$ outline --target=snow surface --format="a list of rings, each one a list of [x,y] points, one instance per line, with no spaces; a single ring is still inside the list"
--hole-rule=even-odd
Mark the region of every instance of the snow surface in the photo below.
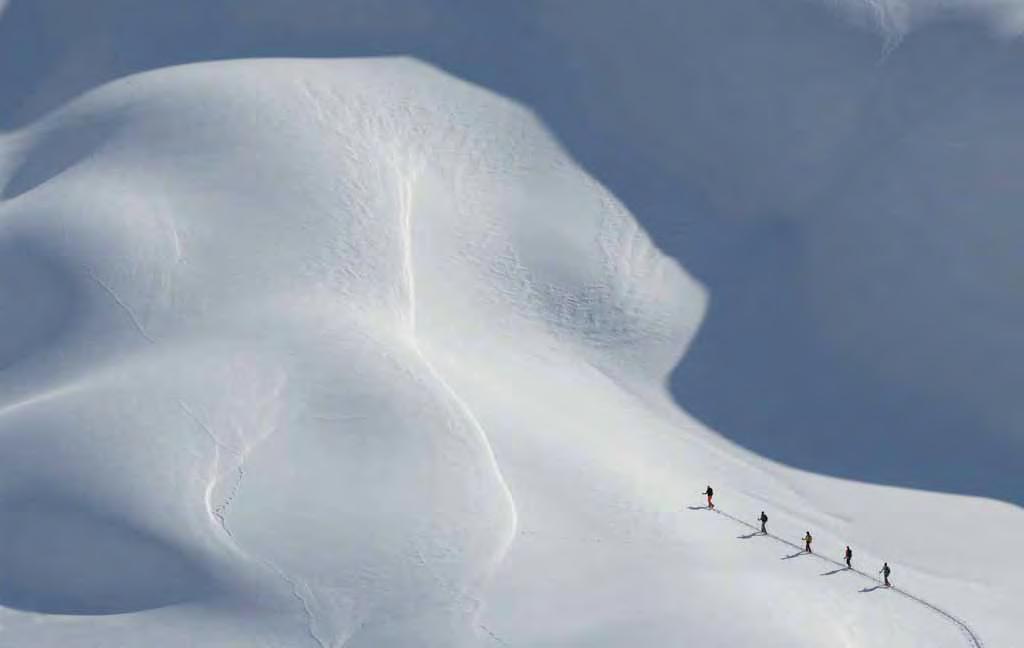
[[[1020,254],[1024,114],[1021,2],[745,0],[704,3],[481,3],[239,2],[12,1],[0,15],[0,412],[0,646],[21,646],[930,646],[1019,646],[1024,526],[1024,415],[1017,392],[1024,376],[1024,255]],[[893,567],[894,591],[873,580],[884,559]],[[701,508],[705,484],[716,486],[717,513]],[[752,534],[759,511],[768,511],[770,537]],[[804,531],[814,534],[815,556],[797,553]],[[849,543],[857,572],[837,564]]]

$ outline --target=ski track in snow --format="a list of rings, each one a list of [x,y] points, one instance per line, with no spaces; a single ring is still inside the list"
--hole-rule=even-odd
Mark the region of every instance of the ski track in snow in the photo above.
[[[481,629],[494,641],[499,644],[504,645],[510,645],[487,627],[486,625],[480,624],[479,627]]]
[[[975,631],[965,622],[942,608],[904,590],[894,587],[888,589],[901,595],[929,609],[957,627],[972,648],[984,648],[982,641]],[[844,563],[817,553],[811,553],[810,555],[818,559],[839,567],[846,571],[853,572],[878,585],[884,587],[884,583],[872,575],[855,568],[847,568]],[[718,514],[755,531],[760,535],[760,528],[717,508],[709,509]],[[767,537],[802,552],[804,547],[778,536],[768,533]]]

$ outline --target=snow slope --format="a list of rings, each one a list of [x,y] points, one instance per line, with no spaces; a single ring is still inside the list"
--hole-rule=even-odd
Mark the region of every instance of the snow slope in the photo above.
[[[36,77],[5,58],[0,77],[16,99],[0,105],[8,128],[0,145],[0,645],[197,646],[827,646],[1013,646],[1019,633],[1021,499],[1019,432],[1009,396],[972,387],[965,376],[926,383],[929,396],[956,388],[1006,426],[967,461],[968,478],[948,473],[961,456],[936,451],[905,485],[933,486],[955,495],[888,485],[892,471],[838,470],[829,453],[850,437],[832,438],[812,412],[794,434],[777,427],[762,441],[803,447],[792,468],[738,446],[688,413],[678,374],[701,345],[732,277],[694,278],[667,209],[694,210],[692,195],[632,213],[610,187],[652,187],[651,201],[667,201],[676,188],[659,193],[663,175],[680,172],[681,187],[703,187],[706,206],[743,235],[693,254],[694,265],[707,270],[710,258],[757,272],[733,247],[750,236],[744,216],[758,200],[803,217],[803,197],[784,192],[792,159],[785,156],[762,184],[725,146],[695,176],[669,159],[681,138],[642,154],[664,118],[652,99],[649,131],[637,131],[635,110],[606,88],[644,97],[657,73],[634,83],[608,62],[606,77],[575,69],[601,27],[622,16],[604,4],[590,24],[545,5],[545,28],[568,38],[556,68],[577,70],[578,96],[609,105],[580,116],[614,143],[635,139],[614,165],[565,126],[552,104],[524,106],[414,58],[256,59],[163,66],[208,57],[201,40],[145,48],[142,30],[123,58],[41,55]],[[1021,261],[992,241],[991,264],[950,292],[960,306],[980,300],[967,329],[985,334],[1016,321],[1022,307],[1012,283]],[[893,179],[886,191],[860,191],[804,231],[814,241],[880,237],[855,214],[864,197],[900,195],[901,181],[918,182],[920,149],[913,143],[888,170]],[[867,575],[888,559],[903,595],[788,546],[810,528],[822,556],[838,560],[847,542]],[[698,402],[723,420],[720,408],[753,413],[789,400],[705,381],[718,400]],[[35,18],[68,37],[65,51],[79,54],[105,41],[60,12],[69,5],[39,3]],[[825,337],[849,327],[880,325],[813,298],[777,321],[807,319],[806,304],[818,304]],[[401,50],[374,28],[390,12],[357,7],[345,32]],[[163,12],[98,3],[95,24],[159,20]],[[699,151],[712,152],[728,135],[697,132],[707,116],[700,110],[677,123]],[[926,433],[915,410],[892,436],[900,459]],[[765,139],[748,150],[754,159],[784,142],[740,115],[736,131]],[[652,61],[638,27],[611,59]],[[1002,217],[1006,195],[968,176],[966,196],[990,190],[989,213]],[[894,384],[918,379],[926,367],[911,359],[886,368]],[[332,32],[312,3],[291,28]],[[234,33],[243,43],[268,29],[257,9]],[[871,366],[870,349],[855,340],[829,348]],[[821,186],[844,162],[842,146],[825,150]],[[775,539],[751,535],[746,526],[764,508]],[[716,486],[721,515],[697,508],[707,482]],[[948,114],[974,146],[969,110]],[[761,289],[756,294],[787,311],[789,294]],[[979,284],[1002,275],[1012,288],[978,294]],[[16,2],[0,20],[0,29],[28,10]],[[988,461],[998,486],[975,486]],[[910,19],[886,27],[909,42]],[[1010,160],[1022,131],[1004,130]],[[228,38],[219,59],[246,55]],[[741,351],[754,339],[726,326]],[[842,256],[834,246],[815,245],[811,255]],[[936,446],[959,447],[944,428]],[[852,30],[831,13],[808,14]],[[149,67],[84,93],[89,85]],[[935,227],[941,249],[952,228]],[[978,382],[1012,377],[1012,367]],[[886,273],[894,256],[877,256]]]

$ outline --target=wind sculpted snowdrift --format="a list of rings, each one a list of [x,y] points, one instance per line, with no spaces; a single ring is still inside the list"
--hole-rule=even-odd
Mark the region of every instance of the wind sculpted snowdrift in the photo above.
[[[184,0],[175,3],[71,2],[64,0],[11,1],[0,23],[0,126],[13,133],[90,88],[125,75],[181,63],[232,58],[412,56],[530,108],[577,163],[621,201],[661,251],[680,262],[710,293],[708,313],[691,350],[670,375],[669,386],[678,405],[738,444],[788,466],[839,477],[1023,503],[1018,467],[1024,422],[1015,387],[1023,381],[1024,351],[1016,331],[1024,325],[1017,206],[1024,200],[1015,170],[1024,165],[1021,33],[1023,4],[1018,0],[725,0],[721,2],[603,1],[582,5],[542,2],[438,5],[429,0],[383,3],[325,0]],[[67,165],[89,152],[111,123],[101,121],[73,138],[56,128],[50,135]],[[3,190],[10,197],[28,187],[34,164],[28,159]]]
[[[702,295],[674,264],[660,256],[615,201],[575,168],[531,117],[522,110],[410,61],[335,63],[266,61],[179,68],[125,80],[84,98],[18,137],[13,146],[22,162],[12,174],[3,211],[4,268],[3,547],[0,601],[9,608],[48,614],[111,614],[180,605],[261,606],[297,617],[324,646],[349,638],[353,645],[455,645],[478,607],[479,586],[501,558],[515,528],[515,509],[479,421],[429,358],[432,333],[452,335],[480,353],[515,340],[517,351],[551,355],[545,347],[568,335],[566,358],[623,350],[659,358],[663,376],[680,343],[674,326],[698,319]],[[153,629],[111,628],[108,640],[115,642],[171,641],[196,627]],[[249,601],[252,579],[276,582],[277,599]],[[67,626],[31,630],[32,637],[67,637]],[[6,632],[24,642],[16,621]]]
[[[1002,159],[1014,160],[1013,87],[996,103],[983,92],[890,146],[888,137],[924,113],[939,82],[895,83],[948,47],[941,34],[913,50],[912,34],[879,65],[883,41],[805,3],[720,3],[630,10],[599,2],[581,14],[548,6],[537,15],[469,9],[450,23],[412,2],[398,24],[371,7],[327,11],[314,1],[287,24],[314,39],[274,37],[274,3],[259,3],[244,28],[232,3],[206,3],[235,39],[199,20],[193,39],[140,36],[176,34],[178,14],[100,4],[88,29],[62,16],[60,3],[12,4],[0,31],[28,15],[68,38],[31,63],[0,56],[5,133],[0,150],[0,644],[16,645],[402,646],[969,645],[951,617],[967,619],[989,645],[1013,645],[1020,509],[1000,502],[844,481],[776,465],[710,434],[689,410],[755,450],[825,473],[1017,500],[1013,426],[992,426],[981,441],[929,430],[919,422],[989,405],[987,420],[1015,421],[1007,391],[982,390],[1016,371],[1008,362],[970,381],[931,380],[902,408],[865,408],[879,384],[871,333],[884,328],[882,373],[900,387],[928,375],[921,355],[951,331],[996,332],[981,354],[952,350],[945,366],[974,367],[996,347],[1020,310],[1012,289],[974,293],[979,284],[1015,277],[1013,248],[994,246],[989,263],[944,295],[977,295],[985,308],[955,311],[954,326],[915,345],[907,333],[937,302],[925,270],[943,269],[950,222],[1006,242],[1013,186],[954,173],[986,158],[978,137],[1010,132]],[[865,197],[892,207],[922,181],[921,157],[961,160],[941,174],[995,220],[976,230],[938,207],[936,254],[917,254],[922,272],[892,279],[896,293],[828,294],[827,286],[876,281],[901,255],[879,253],[876,265],[851,262],[839,240],[903,250],[924,212],[913,202],[894,212],[891,237],[862,212]],[[820,551],[837,555],[850,542],[865,569],[884,558],[897,567],[895,581],[952,617],[755,537],[725,518],[685,509],[710,479],[724,509],[745,520],[768,508],[775,533],[796,538],[811,526]],[[309,61],[266,59],[186,65],[126,76],[62,105],[79,91],[127,73],[192,60],[268,54],[412,54],[524,103],[535,111],[413,59]],[[963,159],[931,154],[945,119],[962,125]],[[984,49],[962,69],[1015,70],[1011,50]],[[877,150],[894,151],[878,191],[870,167]],[[875,473],[874,443],[884,436],[892,454]],[[747,25],[738,46],[717,35],[728,25]],[[925,462],[906,464],[923,437],[932,440]],[[110,38],[120,56],[107,58],[97,46]],[[823,101],[788,101],[798,87]],[[857,335],[836,347],[831,336],[844,329]],[[891,360],[899,338],[914,352]],[[963,399],[934,402],[964,384]],[[46,46],[16,38],[22,52]],[[996,486],[979,477],[990,463]]]

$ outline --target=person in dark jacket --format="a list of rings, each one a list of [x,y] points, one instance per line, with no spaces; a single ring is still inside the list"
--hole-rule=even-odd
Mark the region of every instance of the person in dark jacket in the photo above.
[[[891,584],[889,580],[889,576],[891,572],[891,570],[887,563],[888,562],[884,562],[883,567],[879,572],[883,575],[884,583],[885,587],[891,587]]]
[[[850,547],[846,545],[845,554],[845,561],[848,569],[852,569],[852,565],[851,562],[853,553]]]
[[[803,539],[805,543],[805,551],[809,553],[813,553],[811,547],[811,543],[813,539],[809,531],[807,531]]]
[[[710,509],[714,509],[714,505],[712,499],[714,492],[711,486],[709,484],[706,489],[702,494],[705,494],[707,496],[708,508]]]
[[[767,535],[766,525],[768,518],[763,510],[758,518],[761,523],[761,534]]]

